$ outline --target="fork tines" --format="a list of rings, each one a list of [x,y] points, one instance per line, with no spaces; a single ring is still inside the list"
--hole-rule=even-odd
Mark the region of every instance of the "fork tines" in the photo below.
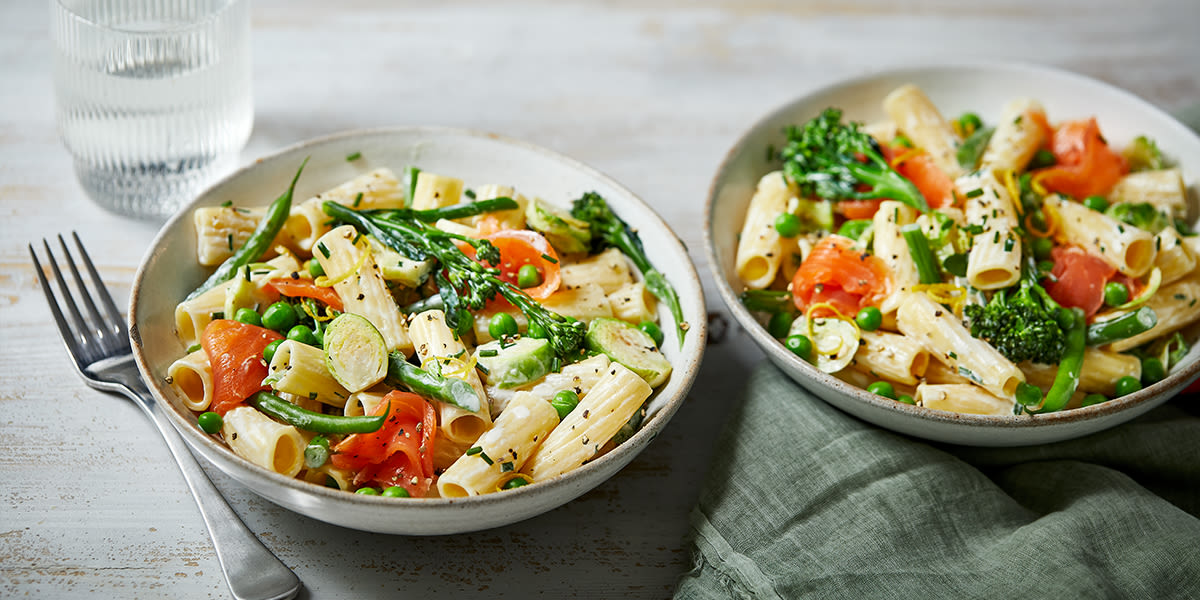
[[[76,247],[93,284],[91,292],[86,287],[70,251],[61,234],[57,236],[64,256],[64,262],[69,268],[77,291],[84,301],[89,319],[82,314],[56,260],[48,242],[43,238],[43,244],[47,260],[56,281],[61,301],[56,298],[32,244],[28,245],[38,278],[64,342],[81,369],[91,363],[123,351],[128,351],[129,343],[126,328],[122,317],[76,233],[72,232]],[[65,306],[75,327],[69,326],[60,306]],[[94,296],[98,298],[106,314],[102,315],[94,300]]]

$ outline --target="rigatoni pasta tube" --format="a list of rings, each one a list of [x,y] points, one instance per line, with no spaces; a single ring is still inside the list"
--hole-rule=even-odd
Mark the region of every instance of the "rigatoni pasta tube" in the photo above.
[[[455,204],[460,201],[464,185],[462,180],[455,178],[423,171],[418,174],[412,200],[412,208],[418,210],[425,210],[439,208]]]
[[[1137,357],[1090,347],[1085,350],[1078,389],[1086,393],[1099,393],[1111,397],[1115,395],[1116,381],[1122,377],[1128,376],[1141,379],[1141,362]],[[1048,365],[1028,363],[1022,363],[1020,367],[1027,377],[1028,381],[1037,385],[1054,381],[1058,369],[1057,365]]]
[[[1141,334],[1112,343],[1108,349],[1119,352],[1134,348],[1144,343],[1183,328],[1200,319],[1200,274],[1194,274],[1186,278],[1162,287],[1144,304],[1154,310],[1158,319],[1157,325]]]
[[[1024,376],[1020,369],[989,344],[972,336],[963,324],[947,309],[938,304],[923,293],[907,293],[897,312],[897,324],[902,333],[921,344],[932,356],[952,367],[961,375],[997,396],[1011,398],[1020,382],[1024,382]]]
[[[448,377],[456,377],[467,381],[475,390],[480,402],[480,411],[472,412],[454,405],[438,401],[433,402],[438,409],[440,428],[446,437],[457,443],[469,443],[479,438],[491,425],[491,417],[487,396],[474,365],[468,362],[469,354],[464,344],[446,324],[444,312],[440,310],[430,310],[411,316],[409,331],[423,368],[429,369],[429,365],[437,364],[436,372]]]
[[[598,284],[589,283],[569,289],[561,288],[539,303],[546,308],[561,315],[571,317],[587,323],[596,318],[613,316],[613,311],[608,299],[603,290]]]
[[[1018,98],[1007,103],[1004,107],[999,121],[980,161],[979,171],[988,170],[992,171],[1007,170],[1016,172],[1024,170],[1034,155],[1045,141],[1045,131],[1036,118],[1030,118],[1035,114],[1044,117],[1044,109],[1040,103],[1030,98]]]
[[[264,383],[271,386],[276,391],[310,398],[327,405],[339,407],[344,407],[351,393],[336,380],[327,368],[322,350],[295,340],[284,340],[278,345],[268,368],[268,375]]]
[[[639,376],[618,363],[610,363],[605,376],[582,398],[577,406],[547,437],[522,470],[536,481],[548,479],[577,468],[595,456],[601,447],[605,445],[642,405],[652,392],[650,386]]]
[[[635,324],[643,322],[656,320],[656,299],[647,289],[644,282],[640,281],[628,284],[607,295],[608,302],[610,306],[614,317]]]
[[[1055,237],[1061,241],[1081,246],[1129,277],[1141,277],[1153,266],[1156,253],[1153,234],[1116,220],[1102,213],[1090,209],[1079,203],[1055,195],[1047,198],[1044,203],[1057,212],[1058,227]]]
[[[405,196],[400,182],[389,169],[381,168],[361,175],[294,206],[283,228],[292,243],[300,250],[311,252],[317,240],[330,230],[329,219],[320,206],[327,200],[358,209],[402,208],[405,203]]]
[[[899,305],[903,292],[911,291],[913,286],[919,282],[918,274],[908,246],[900,230],[901,226],[913,223],[917,215],[916,210],[895,200],[886,200],[881,203],[873,218],[873,241],[875,255],[883,261],[890,271],[893,294],[888,295],[881,303],[880,310],[885,314],[893,313]]]
[[[1012,414],[1014,404],[1013,400],[1000,398],[979,387],[969,384],[924,384],[917,386],[914,398],[919,406],[959,413],[1002,416]]]
[[[1148,203],[1174,217],[1185,217],[1187,213],[1187,195],[1181,169],[1177,168],[1143,171],[1129,174],[1120,179],[1109,193],[1108,199],[1111,204],[1124,202],[1133,203]]]
[[[206,266],[219,265],[245,244],[261,221],[266,211],[264,207],[245,208],[228,206],[198,207],[193,214],[193,223],[195,228],[197,241],[197,257],[199,264]],[[275,246],[290,244],[291,239],[286,231],[281,230],[271,244],[267,256],[273,255]]]
[[[740,234],[736,256],[736,271],[741,281],[750,289],[762,289],[768,287],[774,280],[783,257],[782,238],[774,226],[775,219],[786,210],[788,201],[793,195],[782,171],[772,171],[760,179],[746,214],[746,218]]]
[[[497,491],[506,478],[520,471],[533,452],[559,422],[557,411],[548,401],[528,392],[518,392],[488,431],[478,438],[473,448],[456,460],[438,479],[437,486],[441,497],[448,498],[478,495]]]
[[[303,454],[306,443],[303,437],[295,427],[278,423],[253,408],[242,406],[228,411],[223,418],[222,436],[235,454],[259,466],[289,477],[297,476],[303,465]]]
[[[957,193],[965,199],[965,219],[970,223],[981,225],[983,230],[973,236],[972,246],[968,256],[967,279],[974,288],[984,290],[994,290],[1011,286],[1019,280],[1021,268],[1022,243],[1014,231],[1018,222],[1013,200],[1005,186],[1000,185],[992,172],[986,171],[963,176],[954,181]]]
[[[610,248],[601,253],[573,263],[564,263],[561,267],[562,286],[569,288],[577,287],[590,283],[598,284],[606,294],[611,294],[626,285],[634,282],[627,260],[618,248]]]
[[[322,236],[316,244],[313,256],[319,263],[344,305],[344,311],[359,315],[371,322],[383,337],[389,349],[398,349],[407,356],[412,355],[413,345],[403,322],[401,313],[383,277],[367,241],[361,238],[353,226],[343,225]]]
[[[932,102],[918,86],[907,84],[896,89],[886,96],[883,102],[884,109],[891,119],[903,133],[919,147],[929,153],[936,165],[952,179],[963,173],[956,156],[958,137],[951,126]]]
[[[201,412],[207,410],[212,400],[213,386],[211,365],[206,352],[202,349],[193,352],[175,361],[168,367],[167,374],[172,384],[183,396],[183,405],[191,411]]]
[[[1174,227],[1167,227],[1155,236],[1156,255],[1154,265],[1160,269],[1162,278],[1161,283],[1166,284],[1173,282],[1191,274],[1195,268],[1197,263],[1196,258],[1187,244],[1183,243],[1182,239]]]
[[[929,353],[917,342],[903,335],[879,331],[873,332],[864,331],[860,334],[862,342],[854,356],[853,363],[855,367],[887,380],[915,385],[918,379],[923,376],[929,363]]]

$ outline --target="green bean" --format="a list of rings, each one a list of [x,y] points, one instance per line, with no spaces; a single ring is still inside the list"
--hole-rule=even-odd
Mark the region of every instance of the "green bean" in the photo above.
[[[1156,326],[1158,321],[1156,313],[1150,307],[1144,306],[1134,311],[1122,315],[1116,318],[1094,323],[1087,327],[1086,342],[1088,346],[1094,346],[1106,344],[1138,335]]]
[[[265,216],[243,246],[218,267],[203,284],[187,296],[189,300],[230,279],[247,265],[261,257],[278,234],[290,213],[295,186],[308,160],[307,156],[300,166],[286,191],[277,198],[269,207]]]
[[[248,401],[251,405],[270,416],[274,417],[298,428],[319,433],[336,434],[371,433],[381,428],[390,412],[390,408],[378,416],[349,417],[324,414],[304,409],[267,392],[256,392]]]
[[[790,311],[795,309],[790,292],[771,290],[747,290],[740,295],[741,302],[748,310],[771,313]]]
[[[365,214],[372,215],[377,215],[387,219],[400,218],[413,218],[425,222],[435,222],[441,219],[452,220],[496,211],[517,209],[519,204],[510,197],[498,197],[476,202],[464,202],[440,208],[422,210],[406,209],[380,209],[360,211]]]
[[[926,284],[941,283],[941,276],[932,252],[929,247],[928,240],[922,231],[920,225],[913,223],[901,227],[901,232],[908,246],[917,269],[920,283]]]
[[[452,377],[447,377],[424,370],[409,363],[401,352],[393,352],[389,355],[388,380],[401,384],[419,395],[433,398],[459,407],[472,412],[478,412],[481,406],[479,398],[474,388],[464,380]]]

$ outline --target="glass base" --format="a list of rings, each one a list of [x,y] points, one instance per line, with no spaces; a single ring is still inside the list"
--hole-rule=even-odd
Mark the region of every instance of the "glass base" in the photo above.
[[[219,159],[207,157],[197,157],[185,160],[150,164],[99,167],[82,161],[75,161],[75,171],[77,179],[89,197],[104,209],[125,216],[151,220],[164,221],[232,167],[232,159]]]

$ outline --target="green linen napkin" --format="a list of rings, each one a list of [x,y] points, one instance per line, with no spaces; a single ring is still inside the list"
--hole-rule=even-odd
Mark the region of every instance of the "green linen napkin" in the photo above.
[[[718,444],[712,470],[692,515],[693,569],[681,578],[675,596],[679,600],[730,598],[1200,598],[1200,408],[1192,397],[1180,397],[1127,424],[1077,440],[1024,448],[979,449],[927,443],[861,422],[806,392],[766,362],[751,375],[741,405],[734,409]],[[1184,117],[1200,127],[1199,107]]]

